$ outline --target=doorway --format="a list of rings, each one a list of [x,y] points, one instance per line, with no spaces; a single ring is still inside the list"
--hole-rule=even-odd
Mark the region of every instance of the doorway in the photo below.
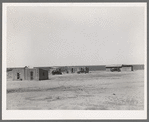
[[[30,75],[30,79],[33,80],[33,72],[31,70]]]
[[[17,79],[20,79],[20,73],[17,73]]]

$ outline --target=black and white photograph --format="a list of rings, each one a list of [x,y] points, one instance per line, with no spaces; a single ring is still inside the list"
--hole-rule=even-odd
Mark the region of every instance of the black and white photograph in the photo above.
[[[3,3],[3,32],[3,63],[3,74],[2,89],[3,119],[20,119],[24,117],[24,119],[30,118],[35,119],[73,119],[77,118],[82,119],[112,119],[112,117],[115,119],[145,119],[147,116],[147,34],[147,3]]]

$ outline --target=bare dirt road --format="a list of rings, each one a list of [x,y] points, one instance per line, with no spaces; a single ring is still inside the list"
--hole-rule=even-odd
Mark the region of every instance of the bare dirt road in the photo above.
[[[51,76],[50,80],[36,81],[7,81],[7,109],[10,110],[143,110],[144,108],[144,70],[129,72],[115,72],[95,71],[88,74],[68,74]]]

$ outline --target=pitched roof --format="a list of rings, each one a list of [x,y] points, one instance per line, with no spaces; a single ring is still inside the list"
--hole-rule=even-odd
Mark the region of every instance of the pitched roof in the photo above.
[[[122,67],[132,67],[134,65],[129,65],[123,64]]]
[[[106,65],[106,68],[111,68],[122,67],[122,64],[115,64],[111,65]]]

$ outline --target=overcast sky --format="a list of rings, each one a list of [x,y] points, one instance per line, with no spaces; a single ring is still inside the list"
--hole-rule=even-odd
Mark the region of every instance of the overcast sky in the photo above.
[[[44,7],[40,6],[36,7],[26,6],[12,6],[7,8],[7,67],[33,66],[60,66],[83,65],[94,65],[117,64],[144,64],[145,40],[145,11],[144,7],[132,6],[134,7],[124,7],[88,6],[49,6]]]

